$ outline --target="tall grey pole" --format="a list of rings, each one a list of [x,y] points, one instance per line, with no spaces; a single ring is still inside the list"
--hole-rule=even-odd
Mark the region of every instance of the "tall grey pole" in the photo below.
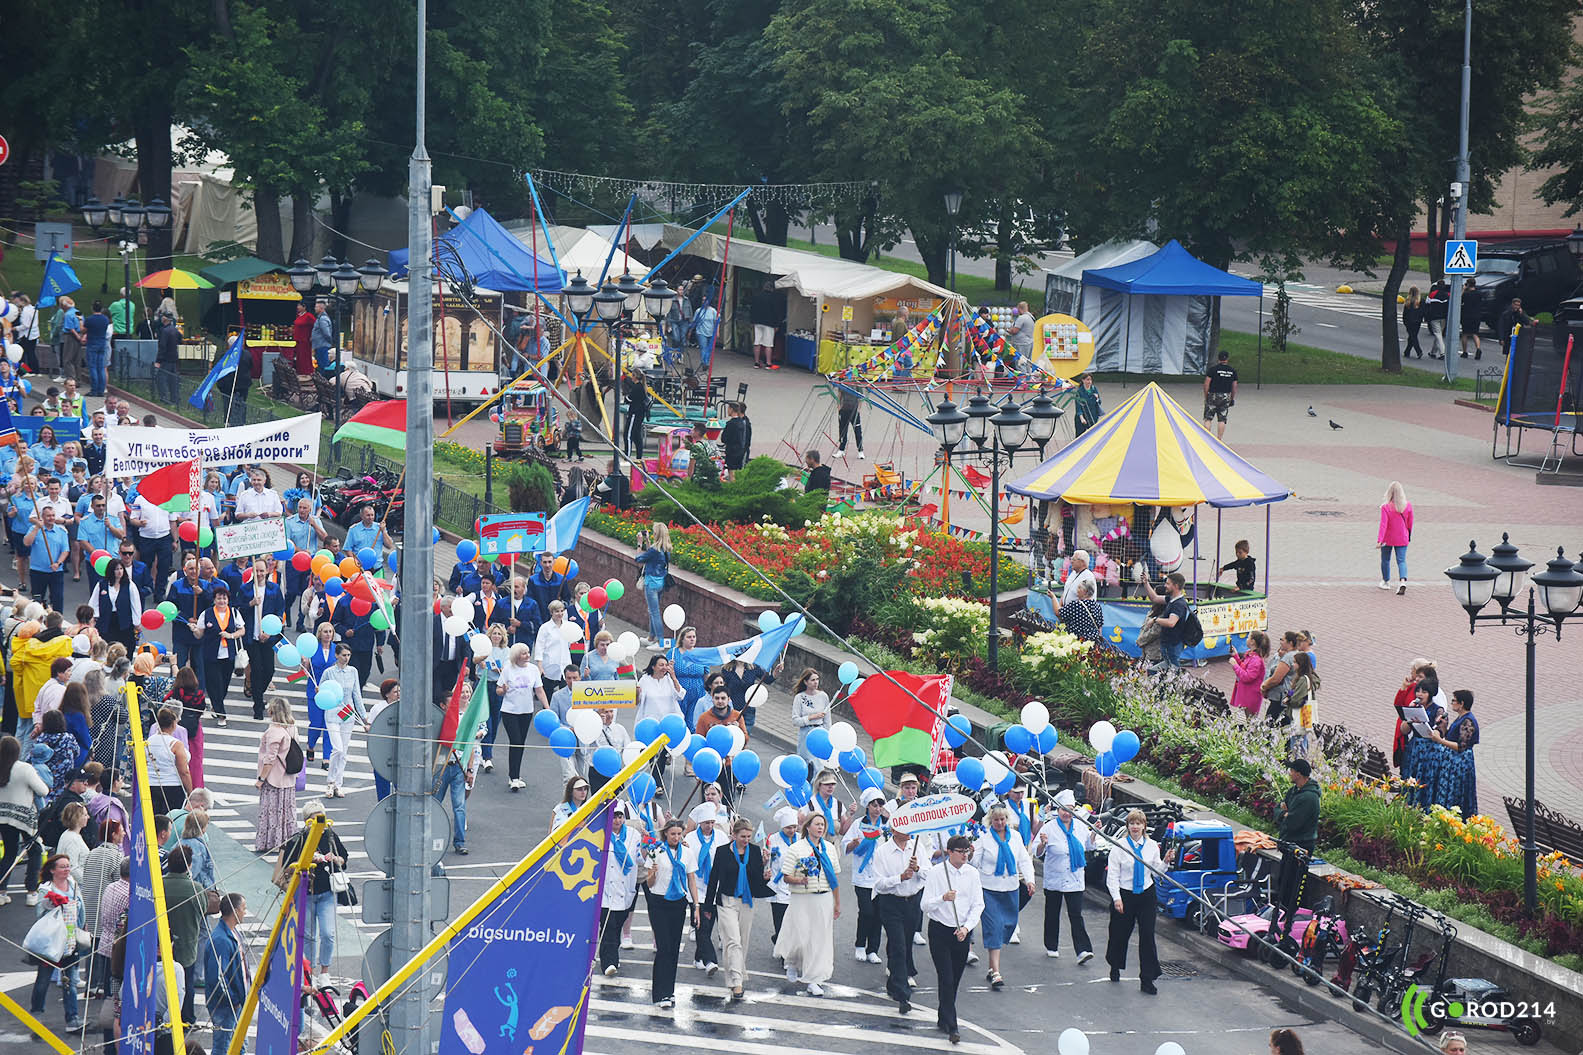
[[[432,251],[430,201],[432,170],[425,143],[426,71],[426,0],[417,0],[417,20],[415,148],[409,162],[409,342],[407,352],[407,438],[405,451],[404,544],[400,567],[401,615],[399,629],[401,644],[399,723],[395,814],[397,855],[393,876],[392,966],[404,965],[426,945],[431,909],[425,849],[429,840],[425,796],[430,783],[429,712],[431,708],[433,653],[431,629],[434,556],[433,539]],[[427,971],[420,971],[390,1007],[391,1036],[400,1055],[426,1055],[434,1049],[433,1017],[428,1010],[434,992]]]
[[[1463,64],[1461,70],[1461,84],[1459,130],[1459,143],[1455,179],[1460,191],[1457,197],[1454,221],[1454,239],[1466,239],[1468,200],[1470,191],[1469,122],[1471,83],[1471,38],[1472,0],[1465,0]],[[1460,355],[1460,314],[1464,277],[1452,278],[1446,330],[1447,342],[1445,365],[1445,376],[1448,383],[1457,380],[1457,361]],[[1473,334],[1477,337],[1478,325],[1476,320]]]

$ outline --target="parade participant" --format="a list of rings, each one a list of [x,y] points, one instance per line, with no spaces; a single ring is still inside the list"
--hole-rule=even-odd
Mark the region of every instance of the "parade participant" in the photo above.
[[[784,851],[797,841],[798,812],[794,807],[782,806],[774,814],[773,821],[778,830],[768,836],[766,845],[768,856],[765,875],[771,888],[772,944],[778,938],[781,925],[789,903],[790,896],[783,869]]]
[[[810,666],[800,673],[793,687],[792,718],[798,734],[797,753],[809,766],[811,775],[820,761],[807,746],[808,737],[814,729],[829,727],[829,696],[819,688],[820,675]]]
[[[217,717],[217,724],[222,728],[227,726],[226,696],[233,676],[237,649],[244,640],[246,630],[243,618],[230,607],[230,590],[219,584],[211,594],[211,607],[201,614],[192,634],[201,647],[204,686]]]
[[[305,762],[314,761],[316,746],[322,736],[325,747],[322,768],[328,770],[333,747],[325,730],[324,711],[311,703],[323,681],[325,672],[335,664],[335,630],[333,624],[327,621],[319,623],[316,633],[316,648],[303,660],[307,673],[307,694],[310,702],[307,740],[305,747]]]
[[[350,663],[361,685],[367,683],[371,677],[376,640],[376,633],[372,624],[373,608],[360,616],[353,608],[352,599],[343,594],[334,606],[331,621],[339,635],[341,643],[345,644],[350,651]]]
[[[132,586],[125,563],[113,559],[107,566],[105,579],[93,586],[88,602],[95,612],[95,627],[109,641],[121,643],[129,652],[135,649],[142,612],[142,605],[138,590]]]
[[[1059,792],[1055,801],[1057,813],[1054,823],[1045,824],[1036,838],[1032,853],[1044,861],[1043,883],[1045,894],[1044,943],[1047,958],[1058,958],[1061,909],[1064,903],[1078,964],[1086,964],[1093,956],[1092,947],[1082,915],[1083,896],[1086,883],[1086,853],[1094,849],[1095,835],[1090,827],[1076,818],[1074,793],[1070,789]]]
[[[133,538],[138,556],[150,569],[150,581],[156,589],[170,578],[173,557],[170,515],[141,494],[128,504],[127,515],[129,526],[134,529]]]
[[[371,503],[364,503],[359,509],[359,522],[351,526],[347,531],[342,550],[342,557],[356,557],[365,548],[372,549],[382,562],[386,553],[397,548],[385,525],[377,522],[376,507]]]
[[[719,818],[714,804],[704,802],[694,807],[688,817],[695,826],[684,838],[688,867],[693,872],[695,888],[702,889],[708,888],[715,859],[716,843],[726,841],[717,839],[716,824]],[[712,940],[714,921],[713,916],[700,910],[695,935],[696,946],[694,967],[705,971],[712,977],[719,969],[718,957]]]
[[[595,749],[608,746],[620,753],[632,742],[631,734],[626,728],[615,721],[615,711],[611,708],[600,708],[596,711],[601,721],[600,731],[593,745]],[[593,790],[598,791],[610,779],[593,769],[590,774]],[[568,685],[572,684],[576,673],[568,673]]]
[[[238,599],[245,631],[244,645],[247,658],[247,691],[253,703],[253,719],[264,720],[265,695],[275,672],[275,646],[281,634],[267,635],[263,626],[266,617],[273,615],[283,623],[286,612],[284,597],[279,585],[273,581],[263,558],[253,560],[251,580],[243,584]]]
[[[31,526],[21,541],[29,552],[29,568],[33,598],[48,602],[52,608],[58,611],[64,607],[64,564],[70,553],[70,540],[66,528],[56,523],[55,509],[45,502],[40,502],[38,510],[28,519]]]
[[[86,556],[97,550],[116,552],[124,532],[120,518],[109,515],[107,497],[101,492],[91,490],[78,500],[78,524],[76,548],[74,559],[77,564],[83,563]],[[91,562],[87,563],[90,584],[97,584],[99,577]],[[103,478],[95,478],[102,483]]]
[[[641,837],[637,828],[627,824],[628,805],[619,801],[612,806],[609,838],[599,920],[599,964],[605,976],[613,978],[619,971],[621,938],[624,926],[634,907],[641,874],[636,866],[641,848]]]
[[[1119,982],[1126,964],[1127,946],[1135,926],[1139,934],[1138,945],[1141,991],[1149,995],[1158,994],[1154,982],[1161,975],[1154,936],[1157,907],[1154,871],[1164,868],[1158,844],[1146,834],[1147,817],[1141,810],[1133,809],[1126,816],[1127,831],[1120,844],[1112,847],[1107,864],[1107,888],[1112,899],[1107,950],[1110,982]]]
[[[186,666],[192,662],[197,643],[194,633],[202,617],[212,604],[212,586],[203,582],[199,574],[200,566],[198,558],[189,555],[183,562],[181,576],[172,582],[163,599],[176,606],[176,614],[171,618],[173,650],[177,667]]]
[[[267,485],[268,479],[265,471],[255,467],[247,475],[248,488],[238,492],[234,520],[238,522],[267,517],[283,517],[284,507],[280,495]]]
[[[388,707],[400,703],[400,683],[398,678],[391,677],[383,680],[379,686],[379,699],[369,708],[369,719],[371,729],[382,711]],[[388,796],[393,789],[393,785],[375,768],[373,775],[376,801],[381,800]]]
[[[483,576],[480,581],[477,599],[474,603],[474,609],[472,625],[478,630],[485,631],[493,624],[508,629],[510,620],[510,604],[499,595],[497,585],[491,576]]]
[[[368,725],[368,718],[361,701],[363,681],[350,665],[352,650],[345,642],[337,644],[335,652],[335,665],[325,670],[322,681],[337,684],[342,688],[342,701],[337,707],[325,711],[326,740],[331,744],[326,797],[340,798],[346,796],[343,787],[345,769],[354,720],[366,730]],[[459,848],[462,840],[460,836],[457,841]]]
[[[804,814],[818,813],[825,818],[828,833],[836,834],[842,832],[855,812],[855,807],[849,805],[844,809],[835,796],[838,779],[835,769],[825,769],[814,782],[814,792],[808,804],[803,810]]]
[[[519,791],[527,785],[520,778],[522,758],[535,707],[535,699],[543,707],[549,707],[550,703],[545,694],[540,670],[532,661],[531,653],[527,646],[519,643],[511,646],[501,677],[501,721],[505,727],[510,744],[508,755],[508,787],[513,791]]]
[[[921,902],[925,879],[917,857],[917,839],[898,831],[879,841],[871,867],[874,878],[874,907],[886,940],[886,993],[898,1002],[903,1015],[911,1010],[910,1000],[917,973],[912,949],[916,932],[914,920],[922,916]]]
[[[669,652],[672,669],[683,690],[683,696],[680,702],[690,731],[695,730],[694,706],[701,697],[705,696],[704,681],[710,669],[710,660],[716,656],[715,650],[708,650],[708,657],[697,655],[698,639],[696,627],[686,626],[677,632],[674,645]]]
[[[288,517],[295,514],[300,500],[306,498],[310,500],[310,512],[317,513],[319,509],[319,504],[315,496],[314,473],[304,469],[296,474],[293,486],[284,490],[281,494],[283,504]]]
[[[571,620],[583,629],[582,639],[583,643],[590,643],[603,629],[603,612],[589,605],[585,612],[586,599],[591,591],[591,586],[585,582],[577,582],[574,588],[574,597],[568,608],[568,614]]]
[[[775,682],[774,674],[782,670],[784,659],[777,660],[773,671],[766,671],[737,655],[722,669],[720,675],[730,695],[732,708],[743,713],[746,730],[751,734],[755,725],[757,706],[749,702],[752,689],[760,684],[767,686]]]
[[[540,627],[533,650],[534,659],[545,676],[546,691],[552,694],[562,685],[562,678],[550,676],[550,671],[560,675],[572,662],[569,645],[564,634],[566,605],[557,600],[548,603],[549,619]]]
[[[536,602],[527,592],[527,579],[520,577],[512,577],[512,595],[509,605],[508,627],[513,643],[522,644],[531,648],[536,641],[538,631],[543,621],[543,616]]]
[[[852,858],[852,882],[858,906],[858,915],[854,958],[859,962],[880,963],[878,952],[882,928],[874,896],[876,877],[874,866],[875,855],[884,835],[883,792],[875,788],[867,788],[860,794],[864,814],[860,822],[854,825],[857,815],[849,814],[842,823],[841,831],[846,851]]]
[[[1003,805],[989,810],[986,829],[979,837],[974,848],[973,862],[979,870],[983,900],[983,935],[989,963],[986,977],[994,990],[999,991],[1004,985],[999,967],[1001,950],[1016,929],[1020,908],[1019,887],[1031,895],[1034,885],[1034,872],[1031,858],[1021,836],[1012,823],[1012,815]]]
[[[649,921],[654,933],[656,952],[652,967],[651,998],[656,1006],[666,1010],[673,1007],[675,978],[684,923],[690,915],[695,924],[699,918],[696,902],[698,897],[692,869],[688,867],[682,846],[683,822],[674,818],[663,822],[659,845],[649,856],[645,879]]]
[[[580,672],[582,677],[594,681],[615,681],[620,665],[609,653],[609,647],[614,641],[613,635],[607,630],[601,630],[593,638],[593,649],[586,654],[581,663]]]
[[[555,554],[541,551],[538,555],[538,567],[526,582],[526,593],[534,599],[539,610],[547,619],[552,601],[560,601],[563,605],[571,600],[572,583],[567,576],[554,570]]]
[[[479,665],[480,673],[485,680],[488,711],[488,731],[481,744],[481,750],[483,755],[482,768],[485,772],[493,772],[493,749],[500,720],[501,694],[500,678],[509,659],[506,628],[502,623],[496,623],[488,626],[487,637],[490,642],[490,651]]]
[[[928,919],[928,943],[938,979],[937,1027],[948,1035],[952,1044],[960,1043],[959,1023],[956,1014],[956,996],[971,945],[971,935],[985,909],[979,869],[970,866],[968,858],[973,852],[973,842],[966,836],[956,835],[947,840],[945,860],[930,867],[926,877],[922,897],[922,907]]]
[[[576,665],[569,665],[563,669],[564,684],[549,697],[549,705],[562,725],[570,726],[574,690],[573,686],[580,676]],[[571,755],[559,758],[563,779],[568,779],[576,774],[586,775],[589,768],[588,764],[591,748],[578,741]]]
[[[827,828],[824,815],[815,811],[802,819],[799,838],[785,852],[782,868],[792,896],[773,951],[785,962],[788,981],[807,984],[807,995],[823,996],[822,983],[830,978],[834,972],[833,923],[840,915],[839,890],[836,879],[840,869],[837,849],[826,837]]]
[[[571,817],[588,799],[590,792],[590,786],[584,777],[574,775],[566,781],[562,799],[553,810],[550,825],[550,832],[557,830],[568,821]]]
[[[37,505],[41,497],[37,491],[34,478],[31,474],[31,466],[19,460],[9,492],[7,507],[9,538],[12,549],[16,556],[16,571],[22,593],[29,593],[30,550],[25,540],[26,535],[33,530],[37,515]]]
[[[307,497],[300,497],[291,506],[293,514],[285,520],[286,540],[295,550],[312,554],[329,537],[320,520],[312,513],[312,500]],[[312,574],[311,569],[297,570],[294,563],[288,563],[285,572],[284,597],[287,617],[294,617],[296,632],[304,632],[304,618],[311,595],[309,584]]]
[[[701,913],[719,933],[730,1002],[742,999],[747,970],[746,951],[750,943],[754,898],[770,898],[774,893],[765,878],[767,868],[761,847],[751,843],[753,824],[745,818],[739,818],[731,825],[731,842],[716,849]]]
[[[434,675],[432,683],[434,704],[444,709],[457,683],[462,671],[465,635],[453,635],[444,630],[444,619],[437,611],[432,617]]]

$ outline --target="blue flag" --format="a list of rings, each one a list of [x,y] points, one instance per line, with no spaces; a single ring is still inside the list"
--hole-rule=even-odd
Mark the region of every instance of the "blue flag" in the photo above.
[[[37,307],[47,307],[55,305],[58,297],[80,289],[82,284],[72,268],[64,259],[57,255],[52,255],[46,265],[40,292],[37,302]]]
[[[516,1052],[533,1049],[558,1055],[581,1055],[588,996],[587,985],[596,946],[611,810],[608,803],[551,850],[548,857],[505,890],[449,945],[445,999],[439,1055],[476,1055],[487,1052]]]
[[[591,497],[584,497],[564,506],[551,519],[545,531],[543,550],[555,554],[565,553],[575,547],[591,504]]]
[[[231,343],[224,353],[219,356],[211,369],[189,399],[190,405],[197,409],[202,410],[206,408],[215,386],[219,380],[233,373],[240,368],[245,342],[245,333],[239,330]]]
[[[302,1005],[300,997],[303,990],[303,936],[312,877],[308,872],[299,884],[296,896],[286,910],[278,944],[271,955],[268,971],[262,983],[257,1003],[255,1055],[297,1055]]]

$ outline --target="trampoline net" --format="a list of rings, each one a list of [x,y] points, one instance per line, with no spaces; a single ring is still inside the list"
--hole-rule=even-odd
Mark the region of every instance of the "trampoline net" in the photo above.
[[[1499,424],[1515,428],[1578,428],[1579,394],[1583,389],[1583,323],[1530,326],[1519,333],[1516,346],[1509,358],[1496,409]]]

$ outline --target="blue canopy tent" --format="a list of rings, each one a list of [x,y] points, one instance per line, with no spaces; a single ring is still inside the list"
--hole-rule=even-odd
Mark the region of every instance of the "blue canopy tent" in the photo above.
[[[1095,334],[1095,370],[1171,374],[1202,374],[1207,370],[1213,298],[1221,296],[1262,296],[1262,283],[1232,275],[1195,258],[1174,239],[1152,254],[1111,267],[1084,270],[1080,316]],[[1132,353],[1135,338],[1139,346],[1136,356]]]
[[[534,291],[545,294],[560,293],[565,283],[564,273],[553,263],[535,256],[525,244],[502,226],[482,208],[476,208],[456,226],[435,240],[435,259],[449,276],[463,268],[476,286],[503,292]],[[399,249],[389,253],[391,273],[396,278],[404,278],[408,269],[409,250]]]

